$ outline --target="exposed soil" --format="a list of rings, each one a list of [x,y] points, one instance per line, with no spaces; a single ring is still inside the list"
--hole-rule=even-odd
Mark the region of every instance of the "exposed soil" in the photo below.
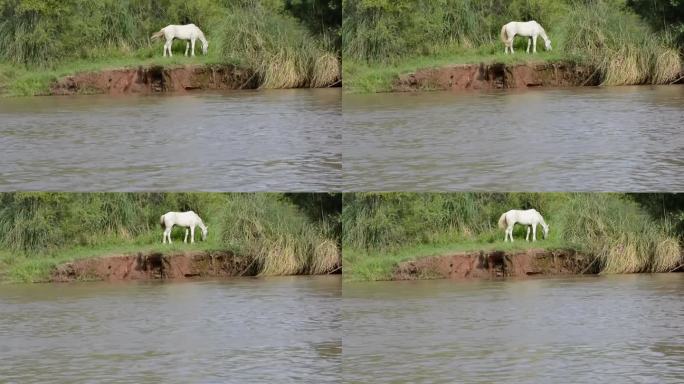
[[[539,87],[560,87],[594,85],[598,85],[599,79],[595,72],[592,68],[571,63],[535,63],[508,65],[500,63],[490,64],[470,64],[456,65],[438,68],[431,68],[421,69],[413,73],[400,76],[393,86],[393,91],[440,90],[469,90]]]
[[[95,93],[114,94],[141,93],[174,92],[180,92],[198,89],[207,90],[234,89],[253,89],[258,87],[258,80],[251,70],[242,69],[231,65],[197,65],[193,66],[168,67],[155,66],[97,71],[80,73],[60,79],[51,86],[49,94],[54,95],[91,94]]]
[[[419,260],[403,262],[396,267],[393,273],[393,280],[406,280],[444,278],[454,279],[481,278],[486,279],[508,277],[525,277],[535,275],[570,275],[584,273],[595,273],[599,271],[591,269],[591,258],[571,250],[558,250],[530,249],[531,250],[514,252],[494,251],[464,252],[451,255],[424,258]]]
[[[85,259],[59,265],[51,275],[51,281],[63,282],[79,280],[102,280],[109,281],[132,280],[169,279],[180,279],[202,277],[217,277],[250,276],[256,274],[256,269],[249,258],[237,256],[230,252],[222,251],[205,251],[201,252],[165,254],[157,252],[144,254],[113,256]]]

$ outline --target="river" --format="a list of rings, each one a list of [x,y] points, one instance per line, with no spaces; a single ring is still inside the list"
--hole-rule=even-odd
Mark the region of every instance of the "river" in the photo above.
[[[256,278],[192,282],[100,283],[0,285],[0,383],[148,383],[285,382],[335,383],[340,381],[341,347],[340,276]]]
[[[520,280],[455,282],[446,280],[430,281],[358,283],[345,283],[343,291],[343,330],[344,338],[343,367],[345,382],[402,383],[422,382],[439,383],[596,383],[600,382],[679,383],[684,375],[684,273],[654,275],[631,275]]]
[[[0,98],[0,190],[139,191],[327,191],[339,189],[341,176],[341,89],[298,89],[293,90],[202,92],[181,95],[121,96],[116,97],[100,95],[57,97]]]
[[[347,94],[343,95],[343,187],[345,191],[475,191],[667,191],[684,190],[684,155],[684,86],[587,87],[562,89],[506,90],[474,92],[426,92],[361,95]]]

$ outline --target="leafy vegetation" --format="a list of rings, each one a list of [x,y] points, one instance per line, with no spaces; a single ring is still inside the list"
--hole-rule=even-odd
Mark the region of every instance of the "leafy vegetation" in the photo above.
[[[0,275],[5,274],[12,280],[28,281],[45,280],[57,264],[78,258],[146,251],[193,250],[228,250],[253,258],[259,274],[270,275],[322,273],[329,272],[339,265],[339,233],[332,229],[338,227],[339,213],[327,209],[314,221],[305,210],[320,200],[315,194],[297,194],[296,201],[281,194],[158,193],[5,193],[0,196]],[[177,227],[172,234],[175,242],[173,246],[162,245],[159,218],[164,212],[195,210],[209,227],[208,241],[192,245],[182,244],[183,230]]]
[[[339,79],[339,44],[335,45],[340,25],[335,23],[341,18],[341,9],[333,5],[313,4],[307,0],[294,1],[280,0],[199,0],[190,2],[177,0],[104,0],[95,2],[87,0],[0,0],[0,88],[11,94],[33,94],[44,92],[49,82],[60,76],[84,69],[92,70],[143,65],[151,63],[165,65],[219,63],[241,64],[256,70],[263,87],[319,86],[328,85]],[[150,41],[150,35],[168,24],[182,24],[193,23],[202,28],[210,42],[209,55],[192,58],[176,57],[172,59],[161,59],[161,44]],[[183,55],[185,44],[177,41],[174,45],[174,51],[178,57]],[[47,77],[41,74],[47,71],[51,76]],[[311,20],[315,16],[323,19]]]
[[[633,11],[641,7],[631,7],[623,0],[400,0],[391,2],[372,0],[343,0],[344,16],[342,32],[344,63],[343,76],[352,91],[367,91],[388,90],[393,79],[407,70],[464,62],[476,63],[497,61],[512,62],[569,60],[596,66],[599,81],[606,85],[631,84],[661,84],[673,81],[681,70],[681,59],[669,28],[654,29]],[[516,58],[502,58],[503,46],[499,39],[501,26],[512,20],[536,20],[544,26],[553,42],[554,51],[535,55],[524,55],[525,39],[516,39],[518,53]],[[382,79],[377,80],[378,72],[382,70]]]
[[[516,250],[532,247],[561,248],[572,248],[595,257],[594,263],[604,273],[653,272],[669,271],[682,263],[680,241],[682,232],[669,221],[649,213],[648,203],[658,205],[663,196],[678,195],[630,195],[591,193],[356,193],[344,195],[342,219],[343,231],[343,258],[346,278],[354,280],[381,279],[388,278],[392,268],[400,261],[458,251],[495,249]],[[521,209],[535,208],[541,212],[550,227],[549,239],[534,244],[524,242],[504,243],[502,230],[497,227],[498,218],[504,212],[512,208]],[[523,227],[519,225],[513,237],[520,239],[525,236]]]

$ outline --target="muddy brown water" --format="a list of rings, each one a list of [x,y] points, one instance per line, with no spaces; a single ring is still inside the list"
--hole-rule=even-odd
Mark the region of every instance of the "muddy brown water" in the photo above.
[[[499,191],[525,190],[546,191],[672,191],[684,189],[684,133],[684,85],[654,87],[644,86],[626,87],[507,90],[487,91],[394,93],[365,95],[343,94],[343,189],[351,191],[431,191],[440,190],[469,191],[476,190]]]
[[[343,332],[344,336],[343,369],[345,382],[405,383],[418,382],[443,383],[596,383],[600,382],[679,383],[684,375],[684,273],[653,275],[634,275],[493,281],[416,281],[361,283],[345,283],[343,290]]]
[[[0,98],[0,190],[143,191],[213,190],[218,191],[327,191],[340,189],[341,167],[341,92],[340,88],[257,91],[194,92],[185,94],[110,96],[105,95],[52,97]]]
[[[99,283],[8,285],[0,286],[0,381],[4,383],[151,383],[298,382],[321,383],[340,381],[341,349],[340,276],[257,278],[181,283]]]

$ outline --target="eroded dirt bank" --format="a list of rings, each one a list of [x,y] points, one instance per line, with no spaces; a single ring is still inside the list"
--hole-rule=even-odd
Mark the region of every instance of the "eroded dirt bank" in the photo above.
[[[440,90],[474,90],[535,87],[559,87],[597,85],[599,80],[592,68],[571,63],[564,63],[533,63],[509,65],[501,63],[489,64],[467,64],[442,67],[421,69],[413,73],[400,76],[393,86],[393,91]]]
[[[234,89],[253,89],[258,87],[258,80],[252,71],[229,65],[197,65],[191,66],[168,67],[156,66],[107,70],[92,72],[85,72],[65,77],[52,84],[49,94],[53,95],[90,94],[96,93],[111,94],[174,92],[198,89],[207,90]]]
[[[111,256],[85,259],[59,265],[51,275],[51,281],[62,282],[81,280],[101,280],[108,281],[131,280],[170,279],[180,279],[200,277],[217,277],[250,276],[255,274],[256,270],[250,258],[238,256],[226,251],[200,251],[202,252],[162,254],[158,252],[140,253],[133,255]]]
[[[406,280],[444,278],[453,279],[480,278],[523,277],[535,275],[567,275],[585,273],[596,273],[597,271],[591,269],[591,258],[570,250],[556,250],[533,249],[525,251],[508,252],[500,251],[486,251],[457,253],[452,255],[429,257],[414,261],[401,262],[393,272],[393,280]]]

